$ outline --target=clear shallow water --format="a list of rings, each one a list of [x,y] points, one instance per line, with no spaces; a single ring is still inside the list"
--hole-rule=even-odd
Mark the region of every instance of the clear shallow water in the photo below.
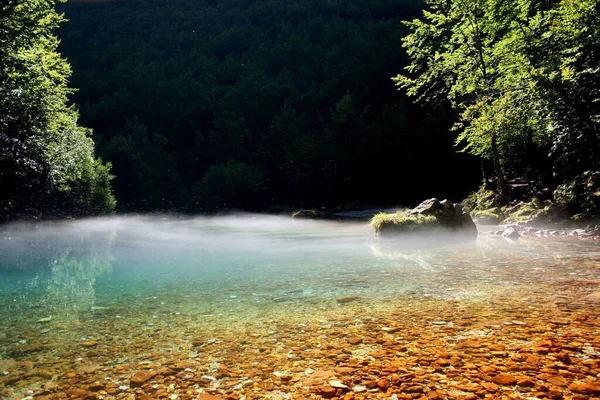
[[[0,226],[0,373],[6,387],[0,394],[12,399],[30,395],[55,395],[60,389],[43,391],[48,382],[59,381],[67,371],[84,364],[110,366],[158,361],[176,352],[199,361],[191,343],[198,334],[208,341],[228,336],[243,345],[245,337],[266,334],[276,340],[282,325],[305,326],[315,321],[335,331],[336,321],[347,319],[342,326],[362,318],[392,315],[405,307],[425,321],[450,318],[435,313],[450,304],[486,310],[496,304],[518,301],[520,305],[494,312],[488,323],[501,323],[541,312],[549,304],[565,312],[564,305],[572,299],[584,310],[594,308],[593,302],[585,302],[586,297],[600,290],[600,247],[597,243],[575,240],[522,239],[513,243],[483,235],[473,242],[453,243],[447,240],[415,239],[378,240],[366,224],[295,220],[286,217],[245,215],[236,217],[186,219],[133,217]],[[44,368],[45,373],[25,373],[35,367]],[[197,382],[193,393],[206,389]],[[299,347],[308,339],[297,338]],[[302,359],[308,362],[312,358],[308,353]]]

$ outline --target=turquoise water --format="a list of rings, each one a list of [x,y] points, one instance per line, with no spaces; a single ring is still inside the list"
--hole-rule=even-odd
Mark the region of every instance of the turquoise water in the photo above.
[[[6,381],[5,397],[12,398],[38,393],[44,382],[55,379],[86,355],[97,363],[144,362],[151,352],[171,352],[201,329],[207,336],[241,332],[283,323],[303,324],[312,319],[330,320],[352,311],[353,315],[385,313],[398,307],[397,299],[408,299],[418,305],[423,300],[488,304],[501,296],[530,298],[531,305],[550,296],[586,296],[600,289],[600,247],[598,243],[571,239],[554,240],[522,238],[514,243],[482,234],[476,241],[458,243],[432,238],[379,240],[365,223],[342,223],[300,220],[277,216],[243,215],[234,217],[182,219],[172,218],[131,217],[7,225],[0,227],[0,374],[10,377],[23,370],[26,360],[54,366],[50,376],[22,376]],[[90,342],[109,341],[119,339],[119,344],[91,356],[80,348]],[[141,335],[156,338],[144,349],[126,347]]]
[[[478,297],[485,298],[500,290],[535,284],[549,284],[572,279],[597,279],[599,270],[584,261],[596,263],[600,260],[600,247],[596,243],[573,240],[553,241],[533,239],[510,243],[498,238],[481,236],[477,241],[453,244],[425,238],[406,240],[376,240],[371,228],[363,223],[339,223],[312,221],[295,221],[285,217],[265,216],[241,216],[208,219],[124,218],[4,226],[0,238],[0,308],[6,322],[17,318],[30,322],[51,316],[55,321],[91,311],[92,307],[142,307],[155,298],[174,310],[193,306],[197,311],[209,313],[238,307],[242,315],[265,304],[296,302],[327,302],[341,296],[359,295],[375,301],[399,293],[448,298]],[[194,304],[181,304],[181,295]]]

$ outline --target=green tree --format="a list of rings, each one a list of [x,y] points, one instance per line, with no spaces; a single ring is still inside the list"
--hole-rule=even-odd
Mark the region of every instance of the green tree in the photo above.
[[[554,7],[538,13],[531,18],[530,24],[532,33],[527,55],[534,70],[534,76],[545,101],[548,124],[548,132],[552,139],[551,157],[554,162],[554,173],[561,180],[569,180],[587,171],[600,171],[600,80],[600,0],[563,0],[556,2]]]
[[[600,65],[596,50],[600,44],[600,20],[597,0],[563,0],[550,2],[539,0],[520,0],[516,2],[505,0],[429,0],[422,18],[405,23],[412,31],[403,42],[412,62],[406,69],[409,75],[399,75],[394,78],[398,86],[419,99],[433,103],[448,100],[461,113],[454,129],[459,131],[456,143],[464,145],[463,149],[493,163],[495,177],[503,188],[506,174],[518,176],[530,171],[531,177],[543,170],[547,163],[531,155],[544,151],[554,162],[553,185],[574,177],[587,170],[598,170],[599,164],[597,155],[600,150]],[[531,168],[533,161],[539,164]]]
[[[523,51],[527,34],[521,23],[529,11],[527,1],[489,0],[485,1],[469,0],[428,0],[429,10],[424,11],[423,18],[404,23],[413,31],[403,39],[403,44],[411,58],[411,63],[405,68],[411,76],[399,75],[394,79],[398,86],[419,99],[435,103],[447,100],[462,113],[454,128],[460,131],[456,144],[463,144],[466,151],[492,161],[495,176],[501,187],[504,183],[502,148],[523,140],[520,135],[530,135],[535,141],[541,138],[530,134],[536,131],[530,108],[536,103],[535,94],[531,87],[531,68]]]
[[[55,2],[44,0],[7,0],[0,7],[0,188],[0,218],[12,218],[24,211],[40,214],[83,214],[104,213],[112,211],[115,205],[110,186],[110,165],[105,165],[94,157],[94,147],[90,131],[77,124],[78,113],[67,99],[73,90],[68,87],[68,79],[71,73],[69,63],[57,52],[58,40],[52,32],[64,20],[54,9]]]
[[[122,210],[177,209],[197,200],[197,189],[211,166],[237,160],[262,172],[270,204],[308,207],[333,205],[342,202],[411,202],[425,195],[421,187],[433,188],[448,181],[437,175],[434,179],[414,165],[421,160],[416,149],[425,142],[427,157],[434,153],[436,162],[454,165],[465,177],[467,156],[454,154],[451,140],[437,140],[446,130],[448,114],[438,112],[434,118],[428,109],[405,102],[388,78],[408,61],[397,41],[408,30],[397,21],[415,17],[422,5],[420,0],[281,1],[277,0],[130,0],[95,3],[66,2],[62,7],[71,22],[61,27],[62,49],[74,65],[73,83],[81,89],[73,97],[82,111],[82,121],[94,128],[99,153],[113,164],[115,192]],[[402,182],[416,183],[400,195],[376,188],[396,179],[399,171],[408,171]],[[453,186],[457,199],[478,184],[475,174]],[[127,124],[135,116],[147,132],[135,135]],[[394,109],[406,115],[404,122],[390,111]],[[177,191],[165,182],[178,182]],[[159,171],[170,171],[167,177]]]
[[[123,179],[115,181],[115,189],[123,193],[122,201],[127,205],[125,211],[140,210],[145,211],[175,209],[183,201],[180,194],[181,182],[172,154],[172,146],[168,139],[159,134],[148,132],[148,128],[139,122],[138,117],[132,117],[124,128],[115,133],[108,143],[102,145],[102,155],[113,160],[115,170]]]

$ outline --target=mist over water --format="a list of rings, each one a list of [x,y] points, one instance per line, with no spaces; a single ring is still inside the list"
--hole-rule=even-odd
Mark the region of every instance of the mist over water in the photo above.
[[[334,222],[310,220],[295,220],[285,216],[243,214],[235,216],[186,218],[170,217],[127,217],[5,225],[0,232],[0,297],[3,311],[27,310],[33,319],[87,310],[91,307],[109,307],[131,298],[145,298],[160,295],[175,307],[186,306],[174,300],[186,294],[206,302],[203,307],[208,311],[220,305],[243,304],[247,308],[261,307],[261,303],[305,301],[326,301],[347,295],[360,295],[374,301],[401,293],[452,298],[492,296],[490,292],[534,282],[541,283],[597,273],[566,263],[569,258],[583,256],[598,260],[598,246],[584,242],[566,242],[522,241],[512,244],[497,238],[481,237],[476,241],[452,243],[439,237],[377,239],[368,224],[361,222]],[[194,305],[202,309],[201,301]]]
[[[10,375],[9,360],[45,359],[81,360],[79,343],[116,340],[128,342],[140,337],[153,337],[152,351],[164,351],[200,331],[218,335],[257,331],[276,323],[305,324],[316,319],[322,323],[344,316],[390,315],[407,304],[418,308],[430,301],[493,305],[500,299],[519,299],[532,308],[553,299],[561,303],[566,296],[582,299],[596,290],[600,279],[600,247],[597,243],[578,240],[521,239],[512,243],[496,237],[482,235],[475,241],[453,242],[451,237],[437,237],[378,239],[367,223],[296,220],[283,216],[242,214],[234,216],[186,218],[169,216],[157,217],[134,216],[53,222],[7,224],[0,227],[0,316],[4,324],[0,336],[0,365]],[[120,354],[119,361],[140,362],[149,357],[151,348]],[[112,364],[110,351],[100,358]],[[30,343],[44,343],[44,348]]]

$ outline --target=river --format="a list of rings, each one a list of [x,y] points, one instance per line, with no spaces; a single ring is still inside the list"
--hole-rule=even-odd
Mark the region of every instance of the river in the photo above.
[[[567,238],[521,238],[515,241],[480,234],[477,240],[456,243],[437,237],[378,239],[366,223],[298,220],[287,217],[245,214],[236,216],[187,218],[167,216],[148,217],[134,216],[82,220],[0,225],[0,397],[8,399],[60,399],[64,398],[123,399],[291,399],[314,398],[373,399],[452,398],[589,398],[600,395],[600,246],[598,242]]]

